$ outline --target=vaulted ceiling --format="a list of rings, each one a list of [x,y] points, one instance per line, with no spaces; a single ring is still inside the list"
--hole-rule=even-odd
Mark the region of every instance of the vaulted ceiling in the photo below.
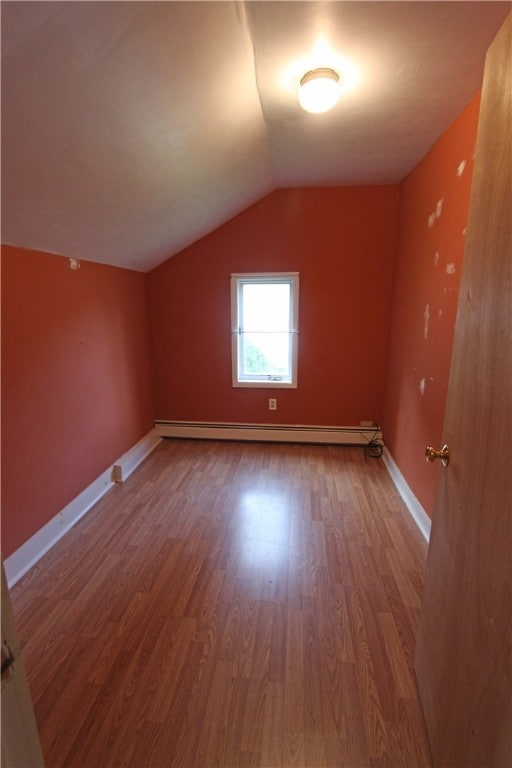
[[[2,239],[4,243],[146,271],[201,237],[272,190],[278,187],[397,183],[409,173],[480,86],[486,50],[510,8],[510,3],[468,2],[2,2]],[[332,66],[342,74],[343,90],[339,103],[331,113],[313,115],[303,112],[297,102],[297,85],[304,72],[316,66]]]

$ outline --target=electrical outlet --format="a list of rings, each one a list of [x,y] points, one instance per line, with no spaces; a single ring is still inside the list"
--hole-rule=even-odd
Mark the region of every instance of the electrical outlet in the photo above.
[[[277,400],[274,398],[269,398],[268,403],[268,409],[271,410],[277,410]]]

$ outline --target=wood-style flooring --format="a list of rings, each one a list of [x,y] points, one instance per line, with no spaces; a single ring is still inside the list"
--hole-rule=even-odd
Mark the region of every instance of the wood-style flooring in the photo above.
[[[361,449],[348,447],[165,440],[126,482],[115,486],[11,591],[47,768],[237,767],[430,768],[431,761],[413,668],[413,652],[421,599],[426,546],[397,495],[381,460],[365,457]]]

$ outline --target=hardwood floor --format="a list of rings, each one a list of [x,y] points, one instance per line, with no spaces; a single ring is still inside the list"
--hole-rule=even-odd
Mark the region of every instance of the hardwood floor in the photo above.
[[[413,670],[413,652],[421,599],[426,547],[394,489],[381,461],[364,457],[361,448],[165,440],[126,483],[114,487],[12,591],[12,601],[24,654],[47,768],[181,767],[278,767],[417,768],[432,766]]]

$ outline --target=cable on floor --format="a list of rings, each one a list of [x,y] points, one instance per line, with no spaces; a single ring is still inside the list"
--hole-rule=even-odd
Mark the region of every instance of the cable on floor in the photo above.
[[[367,443],[363,445],[364,456],[366,462],[368,456],[372,458],[380,458],[383,453],[384,444],[381,438],[376,438],[380,431],[380,427],[377,425],[374,433],[370,439]]]

